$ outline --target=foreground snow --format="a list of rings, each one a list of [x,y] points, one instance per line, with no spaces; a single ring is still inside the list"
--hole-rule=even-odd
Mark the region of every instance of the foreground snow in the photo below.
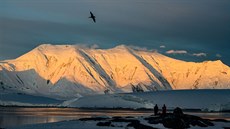
[[[230,110],[230,90],[179,90],[177,91],[165,91],[147,92],[141,93],[119,94],[97,95],[92,96],[88,96],[77,99],[66,101],[62,104],[60,105],[62,106],[83,108],[81,107],[88,108],[153,108],[154,105],[157,104],[161,107],[165,103],[170,110],[170,108],[172,109],[176,107],[180,107],[184,109],[200,109],[204,111],[215,111]]]

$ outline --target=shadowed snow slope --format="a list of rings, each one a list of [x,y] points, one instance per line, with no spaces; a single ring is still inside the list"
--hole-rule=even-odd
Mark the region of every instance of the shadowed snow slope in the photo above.
[[[61,105],[63,106],[72,107],[103,108],[120,108],[118,107],[127,108],[153,108],[156,103],[160,107],[162,107],[164,103],[165,104],[166,104],[168,109],[173,109],[177,107],[179,107],[185,109],[199,109],[207,111],[229,111],[230,109],[230,90],[176,90],[172,91],[157,91],[153,92],[133,93],[112,94],[104,95],[98,95],[88,96],[73,100],[66,101]]]
[[[103,50],[101,49],[90,49],[72,45],[54,45],[44,44],[46,45],[41,45],[29,52],[16,59],[12,60],[0,61],[0,89],[47,96],[59,98],[71,98],[93,94],[103,93],[106,89],[111,93],[131,92],[133,89],[138,88],[144,91],[166,90],[177,89],[230,89],[230,68],[220,61],[207,61],[199,63],[181,61],[167,57],[156,52],[140,51],[135,50],[123,45],[110,49]]]

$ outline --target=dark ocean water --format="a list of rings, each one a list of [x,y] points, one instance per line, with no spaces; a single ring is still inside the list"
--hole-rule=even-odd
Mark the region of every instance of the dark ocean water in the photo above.
[[[147,116],[153,114],[153,111],[146,110],[142,111],[128,110],[91,110],[93,109],[88,110],[84,109],[68,108],[31,108],[11,107],[0,107],[0,126],[1,128],[6,127],[11,127],[23,125],[28,124],[45,123],[56,122],[60,121],[77,119],[86,117],[105,116]],[[215,119],[223,119],[230,120],[230,113],[214,113],[194,112],[186,112],[189,114],[196,115],[204,118]]]

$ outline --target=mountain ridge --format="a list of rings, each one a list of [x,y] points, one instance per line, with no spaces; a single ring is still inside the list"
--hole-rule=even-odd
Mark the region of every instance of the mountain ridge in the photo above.
[[[24,93],[44,95],[53,97],[70,98],[94,94],[103,93],[107,90],[111,93],[131,92],[138,88],[142,91],[169,90],[174,89],[230,89],[230,68],[219,60],[215,61],[193,62],[186,62],[168,57],[154,51],[140,51],[124,45],[122,45],[109,49],[95,49],[72,45],[58,45],[44,44],[37,47],[25,54],[13,60],[0,61],[0,89],[20,91]]]

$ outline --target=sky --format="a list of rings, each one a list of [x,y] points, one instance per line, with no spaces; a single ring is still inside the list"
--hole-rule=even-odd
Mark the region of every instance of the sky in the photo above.
[[[230,0],[0,0],[0,60],[12,59],[16,58],[42,44],[83,44],[97,46],[101,48],[110,48],[122,44],[139,48],[152,50],[153,49],[167,56],[188,61],[220,60],[230,66]],[[93,23],[89,16],[91,10],[96,17],[97,22]]]

